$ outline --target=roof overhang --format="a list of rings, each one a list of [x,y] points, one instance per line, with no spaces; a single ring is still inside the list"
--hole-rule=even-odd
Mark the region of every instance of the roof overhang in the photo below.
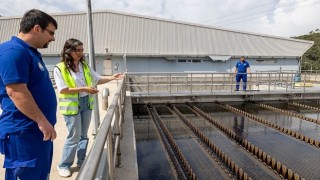
[[[225,61],[223,62],[230,60],[232,56],[217,55],[209,55],[208,58],[209,56],[210,60],[215,62],[216,61]]]

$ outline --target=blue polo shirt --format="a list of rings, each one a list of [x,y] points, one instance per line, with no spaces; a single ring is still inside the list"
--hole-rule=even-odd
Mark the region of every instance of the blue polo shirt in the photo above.
[[[235,67],[237,68],[237,73],[246,73],[247,72],[247,68],[250,67],[249,63],[246,61],[243,62],[243,64],[240,60],[239,63],[238,61]]]
[[[12,101],[9,97],[6,91],[6,85],[17,83],[25,83],[27,86],[39,108],[51,124],[55,126],[56,120],[56,112],[57,106],[56,95],[49,77],[48,71],[43,63],[41,55],[38,50],[30,46],[20,39],[14,36],[11,40],[0,44],[0,103],[3,111],[0,117],[0,133],[10,133],[27,129],[38,128],[37,123],[26,116],[17,109]]]

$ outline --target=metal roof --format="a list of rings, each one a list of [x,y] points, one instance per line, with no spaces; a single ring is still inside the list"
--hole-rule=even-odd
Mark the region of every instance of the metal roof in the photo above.
[[[210,26],[163,19],[158,18],[111,11],[97,11],[93,13],[94,48],[96,54],[105,55],[108,48],[108,54],[119,55],[127,54],[127,56],[207,56],[212,55],[239,56],[243,55],[248,56],[300,57],[313,45],[313,41],[306,41],[280,37],[219,28]],[[51,43],[48,49],[41,50],[44,55],[55,55],[60,54],[64,43],[68,38],[77,38],[87,45],[87,17],[85,12],[76,13],[52,14],[58,23],[58,29],[56,32],[56,41]],[[18,34],[20,17],[0,17],[0,42],[6,41],[13,35]]]
[[[226,61],[231,59],[231,56],[224,56],[218,55],[220,56],[209,56],[209,58],[213,61]]]

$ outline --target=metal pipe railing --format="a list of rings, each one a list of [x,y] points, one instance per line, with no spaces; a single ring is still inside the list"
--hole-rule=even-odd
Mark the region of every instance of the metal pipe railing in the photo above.
[[[105,116],[103,121],[97,134],[89,154],[86,158],[76,178],[78,180],[89,180],[96,179],[96,175],[99,168],[99,163],[103,160],[102,157],[105,145],[107,145],[107,158],[106,162],[108,163],[108,173],[103,173],[110,177],[103,177],[103,179],[115,179],[114,169],[117,164],[117,166],[121,165],[120,158],[119,156],[116,162],[115,155],[120,154],[120,139],[121,135],[122,115],[123,109],[123,104],[120,103],[123,102],[125,94],[123,89],[124,85],[124,80],[122,80],[119,85]],[[112,122],[114,118],[116,128],[115,129],[116,131],[113,135],[112,131],[114,127],[112,127]],[[116,147],[112,148],[115,143]],[[112,151],[115,149],[115,152]]]
[[[171,72],[173,73],[165,72],[159,72],[155,73],[145,72],[131,72],[126,74],[131,77],[139,76],[143,78],[148,81],[142,81],[139,83],[130,83],[131,87],[144,87],[148,89],[147,94],[152,96],[152,93],[164,93],[166,92],[170,94],[183,93],[187,91],[191,94],[201,93],[203,92],[210,93],[214,93],[218,91],[229,91],[230,93],[234,93],[235,85],[235,78],[233,73],[200,72]],[[303,73],[305,74],[299,74],[298,78],[296,72],[288,72],[282,71],[280,72],[257,72],[248,74],[247,90],[256,91],[263,91],[270,92],[276,90],[288,91],[295,88],[301,88],[303,92],[309,90],[306,87],[311,80],[308,76],[312,74]],[[140,93],[146,93],[143,89]],[[154,87],[150,90],[149,87]]]

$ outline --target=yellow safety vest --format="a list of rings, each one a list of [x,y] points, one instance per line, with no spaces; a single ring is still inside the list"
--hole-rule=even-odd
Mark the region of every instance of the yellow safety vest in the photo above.
[[[64,115],[74,115],[78,114],[79,110],[79,93],[69,94],[63,94],[59,93],[59,102],[60,112]],[[70,73],[70,70],[67,69],[65,63],[61,62],[56,65],[59,69],[66,84],[69,88],[75,88],[76,86],[75,80],[73,78]],[[92,86],[92,79],[89,66],[85,63],[82,67],[83,67],[84,75],[86,82],[88,86]],[[93,110],[94,105],[94,101],[93,97],[89,95],[89,108]]]

